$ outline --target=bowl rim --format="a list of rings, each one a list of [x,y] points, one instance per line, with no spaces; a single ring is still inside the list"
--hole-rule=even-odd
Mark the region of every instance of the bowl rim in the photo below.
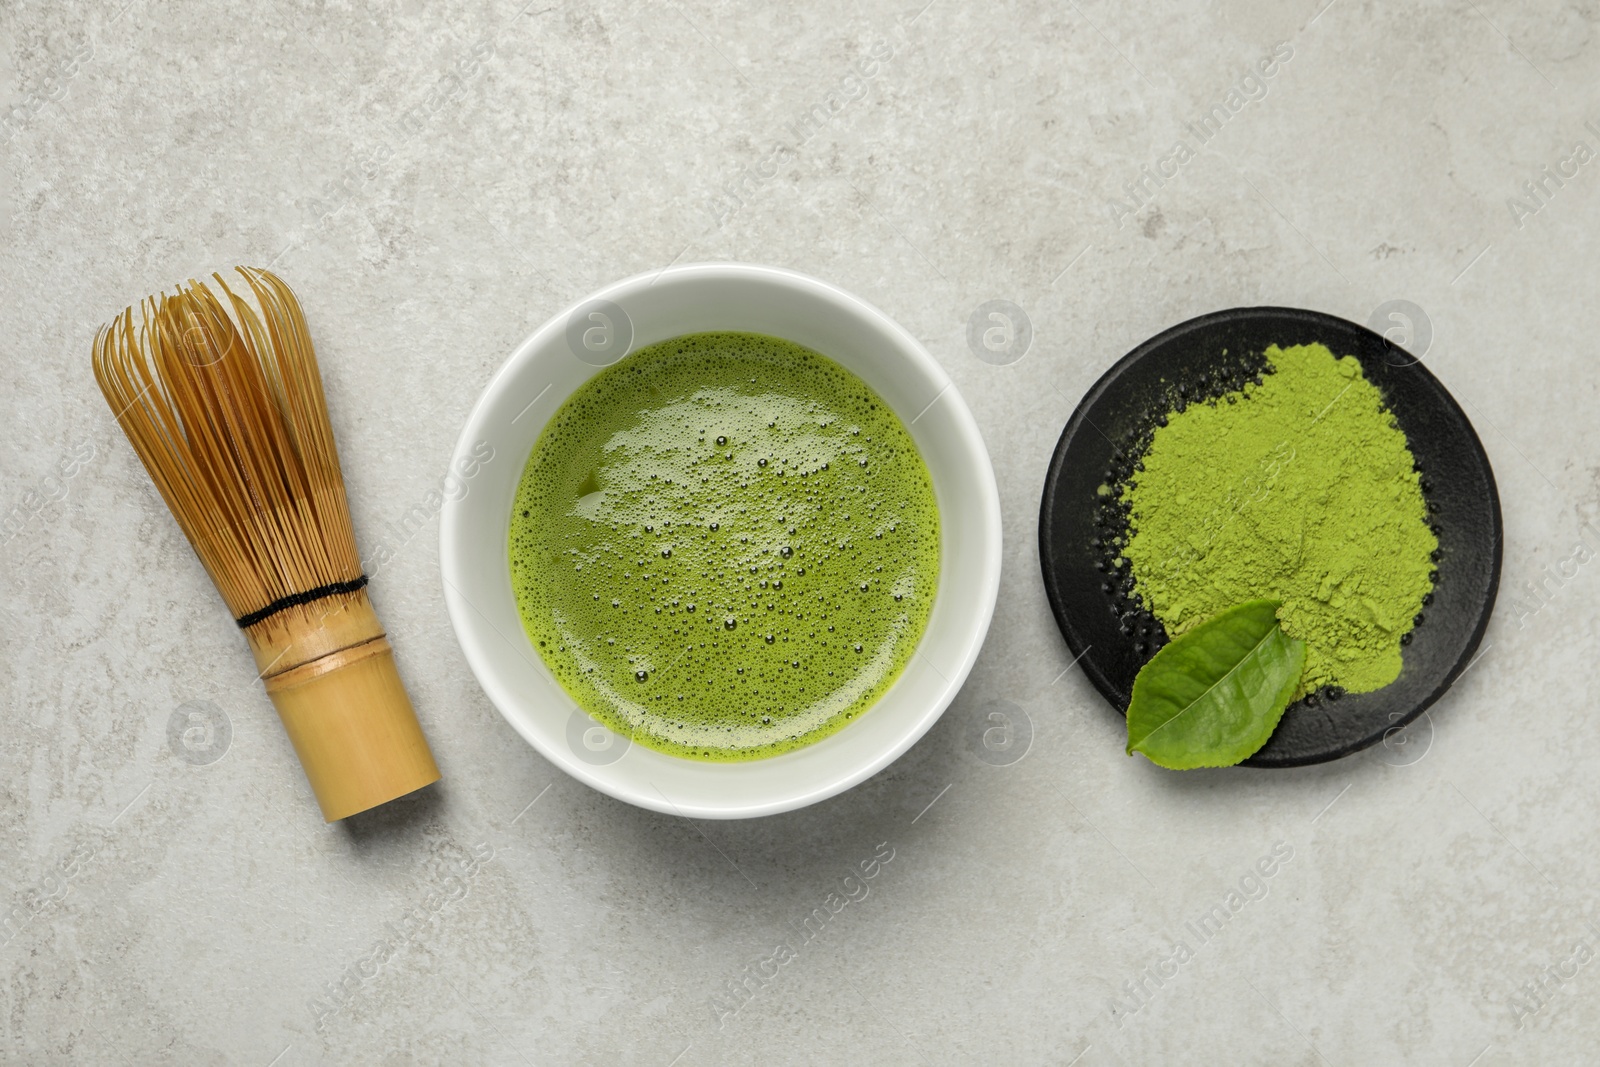
[[[697,818],[749,818],[798,809],[846,791],[887,767],[927,733],[960,691],[981,653],[997,602],[1003,558],[1001,511],[992,461],[975,419],[944,369],[915,336],[879,308],[833,283],[785,267],[721,261],[677,265],[641,272],[612,283],[567,304],[524,338],[491,376],[469,413],[452,450],[452,464],[479,438],[495,400],[522,367],[559,342],[571,315],[601,300],[619,304],[631,294],[669,279],[697,284],[757,280],[828,302],[894,339],[895,358],[907,360],[932,381],[945,383],[933,400],[948,399],[948,419],[980,482],[978,499],[963,504],[980,509],[982,555],[976,602],[964,606],[969,625],[960,660],[933,668],[943,685],[891,744],[813,786],[765,801],[722,804],[673,801],[657,788],[654,796],[608,773],[609,765],[579,761],[557,738],[510,709],[514,701],[527,699],[513,692],[502,672],[495,666],[469,614],[482,614],[461,591],[463,554],[482,541],[465,529],[461,501],[447,497],[440,513],[440,577],[452,629],[476,680],[499,714],[543,757],[581,782],[616,799],[657,812]],[[871,705],[875,707],[903,683],[904,673]],[[925,630],[913,655],[927,662],[921,651],[930,630]],[[685,760],[714,772],[723,764]],[[516,456],[518,478],[527,456]],[[752,766],[767,762],[763,759],[733,765]]]

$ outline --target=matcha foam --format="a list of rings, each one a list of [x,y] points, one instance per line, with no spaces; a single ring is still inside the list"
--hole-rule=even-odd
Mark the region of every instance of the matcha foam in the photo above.
[[[581,708],[616,732],[666,753],[708,760],[746,760],[787,752],[831,734],[868,709],[899,675],[923,633],[933,603],[939,567],[939,516],[928,472],[903,424],[863,381],[817,352],[775,338],[744,333],[705,333],[680,337],[642,349],[592,377],[558,410],[531,452],[517,492],[510,532],[511,575],[525,631],[551,671]]]

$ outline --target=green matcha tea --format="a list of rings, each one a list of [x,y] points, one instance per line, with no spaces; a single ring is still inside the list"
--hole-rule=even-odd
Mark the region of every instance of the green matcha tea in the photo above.
[[[828,736],[865,711],[897,678],[921,637],[932,607],[939,567],[939,517],[929,474],[904,425],[866,383],[815,351],[774,338],[740,332],[687,335],[641,349],[588,380],[558,411],[533,448],[518,488],[510,531],[511,576],[525,630],[551,671],[581,708],[613,730],[665,753],[707,760],[748,760],[779,754]]]
[[[1297,695],[1328,687],[1360,694],[1394,682],[1402,668],[1402,648],[1430,600],[1438,541],[1431,527],[1421,481],[1403,432],[1355,357],[1338,357],[1322,344],[1267,349],[1263,377],[1224,397],[1180,407],[1156,429],[1134,477],[1121,493],[1129,511],[1130,533],[1118,566],[1128,566],[1137,595],[1173,637],[1235,605],[1261,598],[1282,601],[1277,614],[1285,633],[1306,643],[1305,667]]]

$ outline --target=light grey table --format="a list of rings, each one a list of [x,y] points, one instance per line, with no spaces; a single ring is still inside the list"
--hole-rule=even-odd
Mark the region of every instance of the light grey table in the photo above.
[[[1600,1039],[1595,640],[1600,532],[1596,258],[1600,250],[1600,10],[1592,0],[1157,4],[757,3],[265,3],[33,2],[0,8],[3,162],[0,568],[0,1061],[23,1063],[979,1063],[1581,1063]],[[1005,576],[992,633],[966,690],[925,740],[875,780],[812,809],[747,823],[695,823],[630,809],[569,780],[520,741],[481,694],[454,641],[441,597],[433,500],[458,428],[493,368],[548,314],[613,279],[667,263],[711,259],[775,262],[831,279],[880,305],[926,342],[973,407],[994,456],[1005,516]],[[1121,721],[1071,666],[1042,596],[1034,537],[1047,455],[1079,395],[1111,362],[1148,335],[1209,309],[1265,303],[1313,307],[1395,331],[1444,380],[1474,420],[1499,476],[1508,540],[1501,599],[1480,660],[1425,720],[1386,747],[1314,769],[1173,775],[1121,755]],[[144,293],[239,262],[274,266],[303,296],[318,344],[360,541],[395,548],[372,591],[445,774],[442,785],[371,815],[324,827],[238,634],[95,390],[87,356],[96,325]],[[966,341],[969,316],[990,299],[1017,304],[1032,330],[1028,350],[981,359]],[[984,762],[980,738],[996,701],[1032,739],[1015,763]],[[847,904],[840,879],[864,860],[893,853]]]

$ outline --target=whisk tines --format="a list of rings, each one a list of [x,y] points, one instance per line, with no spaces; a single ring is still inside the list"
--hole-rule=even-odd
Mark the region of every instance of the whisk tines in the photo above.
[[[213,275],[226,303],[207,284],[193,281],[127,310],[97,334],[94,350],[95,374],[119,422],[235,617],[243,621],[286,598],[359,580],[362,571],[348,515],[343,482],[313,346],[300,307],[289,288],[269,271],[240,267],[256,306]]]

